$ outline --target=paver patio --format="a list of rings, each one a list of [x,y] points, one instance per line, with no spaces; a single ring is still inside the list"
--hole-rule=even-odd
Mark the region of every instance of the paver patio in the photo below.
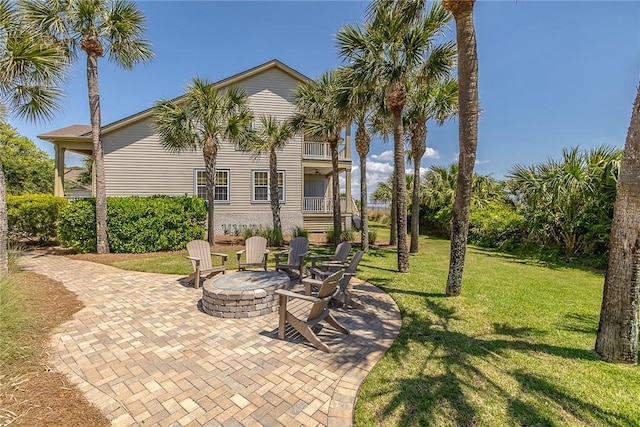
[[[277,340],[278,313],[247,319],[226,319],[209,316],[199,308],[203,290],[180,285],[179,276],[125,271],[109,266],[50,255],[29,255],[21,258],[22,268],[56,279],[77,294],[86,307],[55,331],[52,340],[52,363],[56,369],[67,375],[112,422],[113,426],[144,425],[213,425],[236,426],[315,425],[346,426],[352,424],[353,409],[359,386],[396,337],[401,323],[399,311],[392,299],[373,285],[355,280],[354,292],[366,306],[364,310],[336,309],[335,317],[352,332],[347,337],[326,326],[319,335],[334,351],[331,355],[315,349],[301,338]]]

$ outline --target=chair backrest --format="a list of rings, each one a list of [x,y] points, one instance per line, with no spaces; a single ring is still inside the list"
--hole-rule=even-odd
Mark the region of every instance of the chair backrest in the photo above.
[[[336,248],[335,255],[334,253],[333,261],[342,262],[346,262],[347,259],[351,249],[351,243],[349,242],[341,242]]]
[[[357,267],[363,256],[364,252],[359,250],[353,257],[349,265],[345,270],[344,275],[341,279],[339,285],[340,291],[344,292],[351,279],[356,273]]]
[[[266,250],[267,246],[267,239],[261,236],[254,236],[249,238],[245,241],[246,255],[246,262],[250,264],[253,263],[262,263],[264,260],[264,254]]]
[[[338,283],[342,278],[344,273],[344,270],[339,270],[324,280],[318,292],[317,297],[321,300],[313,303],[307,320],[312,320],[322,315],[327,309],[328,303],[335,294],[337,289]]]
[[[298,263],[299,259],[299,255],[308,252],[308,242],[309,244],[307,237],[299,236],[294,238],[290,241],[289,248],[288,260],[287,264],[294,265]]]
[[[210,269],[212,268],[211,253],[211,248],[208,242],[203,240],[195,240],[187,243],[187,251],[189,256],[191,257],[200,259],[200,265],[202,270]],[[195,271],[196,266],[196,262],[192,260],[192,265]]]

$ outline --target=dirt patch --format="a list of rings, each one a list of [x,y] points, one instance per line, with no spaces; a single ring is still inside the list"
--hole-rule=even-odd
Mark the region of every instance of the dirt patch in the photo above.
[[[109,426],[110,422],[95,406],[89,403],[83,395],[68,379],[65,375],[53,371],[47,364],[50,352],[50,333],[57,326],[71,319],[73,315],[85,306],[60,283],[44,276],[28,272],[21,272],[16,275],[16,279],[26,295],[28,307],[34,319],[34,327],[27,336],[23,337],[21,344],[26,353],[36,353],[36,357],[17,361],[10,366],[4,367],[0,377],[0,426],[10,425],[19,426]]]

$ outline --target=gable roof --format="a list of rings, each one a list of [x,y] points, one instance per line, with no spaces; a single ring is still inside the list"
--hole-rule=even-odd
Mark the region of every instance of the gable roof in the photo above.
[[[219,90],[237,83],[272,69],[277,69],[297,80],[301,82],[310,81],[308,77],[278,60],[274,59],[265,63],[213,83],[212,84]],[[91,125],[73,125],[60,129],[51,131],[44,134],[38,135],[38,138],[52,142],[59,139],[80,138],[85,139],[91,136]],[[108,133],[146,118],[153,114],[153,107],[149,108],[106,125],[102,126],[102,134]],[[186,95],[182,95],[171,100],[178,103]]]

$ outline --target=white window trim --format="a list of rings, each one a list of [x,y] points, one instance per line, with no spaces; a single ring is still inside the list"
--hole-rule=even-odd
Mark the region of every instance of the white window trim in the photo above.
[[[229,169],[218,169],[217,167],[216,172],[227,172],[227,200],[215,200],[214,203],[217,204],[230,204],[231,186],[231,174]],[[198,172],[202,172],[206,174],[206,168],[195,168],[193,174],[193,179],[194,187],[193,192],[194,196],[198,197],[198,185],[197,180]],[[215,196],[215,189],[214,194]]]
[[[252,203],[261,204],[266,204],[270,203],[270,199],[269,178],[270,171],[267,169],[256,169],[251,171],[251,199]],[[267,200],[255,200],[255,172],[267,172]],[[280,201],[281,205],[286,203],[286,170],[278,170],[278,173],[281,173],[283,176],[282,195],[282,199]]]

